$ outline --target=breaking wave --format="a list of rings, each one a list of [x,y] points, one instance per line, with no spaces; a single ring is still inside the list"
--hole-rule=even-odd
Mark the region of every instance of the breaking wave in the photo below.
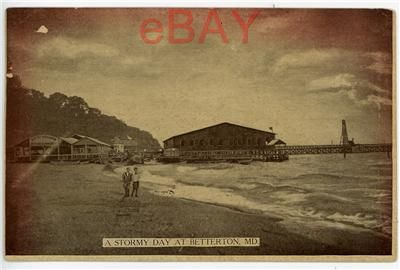
[[[219,205],[252,213],[258,213],[279,218],[290,223],[292,219],[311,227],[320,221],[333,227],[349,226],[356,230],[362,228],[386,235],[391,235],[391,221],[392,189],[391,163],[386,159],[386,155],[374,154],[351,155],[345,160],[339,155],[328,155],[295,157],[287,162],[279,163],[271,163],[255,162],[247,166],[223,163],[217,164],[173,164],[149,166],[143,170],[143,180],[150,188],[153,193],[164,196],[173,196],[181,198]],[[388,171],[382,174],[382,170]]]

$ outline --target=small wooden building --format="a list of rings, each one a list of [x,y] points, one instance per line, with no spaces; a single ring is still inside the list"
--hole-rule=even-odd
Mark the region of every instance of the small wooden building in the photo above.
[[[111,145],[108,144],[99,140],[88,136],[78,135],[74,135],[71,137],[77,139],[77,141],[76,142],[72,144],[72,149],[73,151],[72,156],[76,158],[78,157],[82,157],[85,159],[89,159],[99,157],[106,157],[111,149]]]
[[[12,161],[38,161],[61,160],[86,160],[106,157],[111,149],[110,145],[97,139],[88,136],[80,135],[75,135],[71,137],[57,137],[49,135],[36,135],[38,136],[33,136],[26,139],[14,146],[7,149],[7,160]]]
[[[123,138],[115,137],[112,139],[112,147],[115,152],[120,153],[128,152],[132,154],[132,153],[136,153],[139,152],[138,144],[136,140],[131,138],[132,137],[127,136],[127,138]]]
[[[52,157],[52,155],[58,155],[58,138],[50,135],[36,135],[38,136],[33,136],[26,139],[19,143],[13,147],[14,151],[14,160],[19,161],[33,161],[43,159],[48,159]]]

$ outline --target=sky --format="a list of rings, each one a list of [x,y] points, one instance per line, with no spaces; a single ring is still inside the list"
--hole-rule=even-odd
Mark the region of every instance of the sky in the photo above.
[[[242,42],[242,29],[230,9],[185,9],[193,15],[194,40],[184,44],[171,44],[168,39],[168,9],[7,9],[7,53],[13,65],[13,72],[19,75],[24,86],[41,91],[48,95],[56,92],[83,97],[91,107],[99,108],[103,113],[116,116],[127,124],[151,132],[160,142],[171,136],[223,122],[229,122],[263,130],[273,129],[279,138],[290,144],[321,144],[340,143],[341,119],[346,119],[349,138],[354,138],[356,143],[371,143],[392,142],[392,14],[389,10],[356,9],[262,9],[249,28],[247,44]],[[158,19],[163,27],[161,42],[149,45],[142,38],[140,32],[142,22],[150,18]],[[207,33],[202,44],[198,40],[203,30],[216,29],[216,16],[212,17],[208,28],[204,25],[210,12],[216,12],[227,39],[226,44],[219,33]],[[237,9],[238,14],[246,22],[255,9]],[[175,30],[176,37],[184,38],[188,33],[184,30]],[[179,14],[174,22],[183,24],[188,18]],[[155,38],[160,33],[149,33],[149,38]]]

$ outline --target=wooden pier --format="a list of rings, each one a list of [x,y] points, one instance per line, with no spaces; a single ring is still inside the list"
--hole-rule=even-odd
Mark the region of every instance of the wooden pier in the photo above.
[[[250,128],[228,123],[223,123],[205,128],[174,136],[164,141],[164,151],[162,155],[158,160],[162,162],[231,162],[247,164],[252,161],[279,162],[284,161],[289,159],[290,155],[308,155],[331,154],[343,154],[344,158],[351,153],[360,153],[383,152],[390,158],[392,150],[392,144],[388,143],[378,144],[355,144],[354,139],[349,139],[345,120],[342,120],[342,131],[339,144],[321,145],[288,145],[283,141],[277,138],[275,133]]]
[[[386,152],[389,158],[392,148],[392,144],[356,144],[342,145],[336,144],[338,145],[280,145],[272,147],[268,147],[255,149],[229,150],[215,150],[193,151],[179,151],[178,149],[165,153],[166,155],[162,156],[159,161],[167,163],[180,162],[184,161],[189,162],[235,162],[240,163],[243,161],[250,161],[279,162],[288,160],[290,155],[308,155],[331,154],[343,154],[346,158],[346,154],[357,153]]]
[[[300,155],[321,154],[346,153],[362,153],[381,152],[392,153],[392,144],[366,144],[342,145],[336,144],[338,145],[288,145],[276,146],[275,149],[286,153],[289,155]]]
[[[220,150],[187,151],[179,151],[177,148],[173,151],[169,151],[157,160],[167,163],[180,162],[185,161],[190,163],[203,162],[226,162],[239,163],[246,164],[252,161],[279,162],[289,159],[288,154],[283,151],[274,149],[258,149]]]

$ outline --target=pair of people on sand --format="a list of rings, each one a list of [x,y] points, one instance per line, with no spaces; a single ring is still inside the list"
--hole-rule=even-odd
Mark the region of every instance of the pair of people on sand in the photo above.
[[[137,167],[134,167],[134,171],[133,174],[131,170],[128,166],[123,174],[122,179],[124,191],[125,192],[124,197],[129,197],[129,196],[133,197],[134,193],[136,198],[137,196],[138,198],[138,194],[140,175]],[[131,188],[132,186],[132,191],[130,195],[130,186]]]

